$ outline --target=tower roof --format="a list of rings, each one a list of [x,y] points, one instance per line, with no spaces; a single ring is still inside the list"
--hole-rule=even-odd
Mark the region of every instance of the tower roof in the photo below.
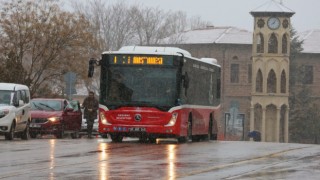
[[[257,16],[262,15],[260,16],[267,15],[274,15],[274,14],[282,16],[287,16],[291,17],[295,12],[282,4],[283,3],[276,2],[275,0],[271,0],[251,11],[250,14],[254,16]]]

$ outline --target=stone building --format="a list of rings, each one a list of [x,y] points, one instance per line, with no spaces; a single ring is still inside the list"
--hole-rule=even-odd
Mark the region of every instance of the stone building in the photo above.
[[[261,18],[264,22],[264,30],[259,30],[253,27],[253,32],[230,26],[226,27],[209,27],[202,29],[191,30],[181,34],[178,42],[171,43],[170,38],[164,39],[163,43],[167,46],[172,46],[179,47],[188,51],[195,57],[212,57],[217,59],[222,69],[222,90],[221,105],[223,114],[219,124],[219,129],[225,132],[225,140],[249,140],[248,133],[253,130],[262,132],[262,141],[289,142],[288,124],[289,108],[288,98],[292,91],[298,91],[302,86],[306,86],[312,90],[312,97],[319,102],[320,100],[320,69],[320,30],[311,30],[306,32],[298,33],[300,39],[304,41],[303,46],[303,50],[293,58],[289,58],[290,48],[290,17],[295,13],[281,4],[277,4],[276,14],[274,14],[272,9],[263,9],[263,6],[253,11],[253,18],[255,18],[255,26]],[[303,80],[296,83],[293,87],[289,87],[289,77],[294,75],[290,75],[289,63],[295,63],[296,67],[304,69]],[[277,40],[278,43],[276,51],[280,54],[268,53],[268,43],[270,43],[270,37]],[[274,16],[280,20],[280,27],[273,27],[277,30],[268,29],[268,19]],[[258,66],[263,70],[262,82],[257,81]],[[261,43],[260,31],[264,36],[264,51],[260,52],[262,46],[257,42]],[[261,8],[267,12],[266,16],[260,16]],[[258,90],[263,92],[256,92],[257,82],[262,83]],[[260,63],[272,62],[267,65]],[[288,20],[288,28],[283,27],[287,27],[286,22]],[[229,121],[234,122],[230,125]]]

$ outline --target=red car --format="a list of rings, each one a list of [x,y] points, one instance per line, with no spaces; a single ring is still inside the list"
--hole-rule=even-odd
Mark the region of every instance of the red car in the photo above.
[[[82,117],[82,113],[80,107],[79,101],[69,101],[65,99],[56,99],[40,98],[36,98],[31,100],[31,105],[32,109],[31,112],[30,135],[31,138],[35,138],[39,134],[43,135],[44,134],[54,134],[58,138],[63,138],[65,133],[71,133],[72,138],[79,138],[79,133],[81,129]]]

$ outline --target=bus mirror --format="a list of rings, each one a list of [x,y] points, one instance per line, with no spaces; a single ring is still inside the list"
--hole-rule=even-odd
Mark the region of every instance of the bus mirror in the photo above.
[[[93,58],[92,57],[89,61],[89,62],[88,77],[91,78],[93,77],[94,71],[94,64],[99,64],[96,62],[98,61]]]
[[[186,72],[185,75],[183,77],[183,87],[187,89],[189,86],[189,80],[188,75]]]

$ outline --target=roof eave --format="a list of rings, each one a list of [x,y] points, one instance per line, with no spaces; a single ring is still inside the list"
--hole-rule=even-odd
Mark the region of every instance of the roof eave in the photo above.
[[[272,16],[287,17],[291,17],[296,13],[294,12],[273,12],[267,11],[269,12],[255,11],[251,11],[250,14],[255,17],[260,16]]]

